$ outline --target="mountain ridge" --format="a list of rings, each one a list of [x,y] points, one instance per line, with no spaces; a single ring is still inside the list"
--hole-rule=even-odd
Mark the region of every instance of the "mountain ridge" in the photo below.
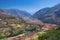
[[[0,9],[1,10],[12,15],[23,18],[24,17],[30,17],[32,15],[26,11],[21,10],[17,9]]]
[[[36,18],[40,20],[45,23],[49,23],[56,24],[60,24],[60,4],[58,4],[54,6],[49,9],[45,8],[48,10],[45,10],[44,7],[41,14],[41,10],[37,11],[32,17]],[[45,13],[45,11],[46,11],[46,12]]]

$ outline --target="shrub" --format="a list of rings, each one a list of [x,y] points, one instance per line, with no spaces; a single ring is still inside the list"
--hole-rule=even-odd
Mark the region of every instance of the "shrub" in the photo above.
[[[46,40],[44,39],[49,40],[60,40],[60,30],[58,30],[52,29],[54,30],[49,30],[45,33],[47,34],[42,34],[42,36],[38,36],[38,40]]]

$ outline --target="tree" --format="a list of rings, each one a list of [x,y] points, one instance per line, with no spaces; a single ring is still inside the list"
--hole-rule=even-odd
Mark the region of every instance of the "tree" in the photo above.
[[[44,39],[49,40],[60,40],[60,30],[51,29],[53,30],[49,30],[45,33],[47,34],[42,34],[42,36],[39,35],[38,38],[38,40],[46,40]]]

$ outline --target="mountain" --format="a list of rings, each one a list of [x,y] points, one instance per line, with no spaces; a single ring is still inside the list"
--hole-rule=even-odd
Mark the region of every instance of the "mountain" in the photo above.
[[[36,12],[32,17],[40,20],[45,23],[49,23],[56,24],[60,24],[60,4],[58,4],[50,8],[44,8]]]
[[[31,19],[28,19],[28,17],[23,20],[22,18],[16,17],[12,15],[11,14],[6,12],[7,12],[1,9],[0,9],[0,31],[1,33],[0,33],[0,40],[14,40],[15,38],[17,38],[17,40],[22,40],[23,39],[25,40],[25,38],[31,37],[33,33],[35,33],[38,32],[39,30],[41,30],[40,28],[43,27],[43,25],[40,25],[40,23],[39,23],[40,21],[37,20],[31,20]],[[22,35],[22,34],[24,34]],[[27,19],[28,19],[28,20]],[[26,21],[25,20],[26,20]],[[39,25],[38,25],[39,24]],[[17,37],[16,37],[17,36]],[[5,39],[6,38],[6,39]]]
[[[42,22],[39,20],[38,19],[30,18],[31,15],[28,13],[24,11],[21,11],[17,9],[5,9],[4,11],[3,9],[0,9],[0,11],[3,12],[0,14],[4,18],[4,17],[11,17],[14,16],[15,18],[17,16],[23,19],[26,23],[28,23],[28,24],[36,24],[39,25],[39,24],[42,24]],[[4,15],[3,14],[4,13]],[[2,15],[1,14],[2,14]]]
[[[44,8],[36,12],[32,17],[35,18],[39,18],[44,14],[46,14],[46,12],[49,12],[47,11],[51,9],[47,7],[48,8]]]
[[[15,16],[23,18],[24,17],[30,17],[31,15],[31,14],[25,11],[24,11],[17,9],[0,9],[3,10],[6,12]]]
[[[56,25],[56,24],[47,24],[47,23],[44,23],[40,21],[40,20],[33,18],[30,19],[30,18],[23,16],[23,18],[20,18],[20,15],[19,14],[21,14],[21,17],[22,15],[26,15],[22,13],[23,14],[19,13],[20,11],[17,11],[18,12],[18,16],[17,13],[15,13],[16,11],[14,10],[15,11],[14,13],[11,13],[11,12],[7,12],[8,10],[3,10],[3,9],[0,9],[0,40],[31,40],[33,38],[33,40],[35,39],[36,40],[37,38],[36,37],[38,37],[39,35],[43,35],[44,33],[47,33],[46,31],[51,29],[59,29],[60,28],[60,25]],[[45,14],[48,14],[48,12],[47,11],[50,10],[50,8],[46,8],[43,10],[44,12],[43,13],[45,15]],[[59,15],[59,11],[58,11],[58,15]],[[59,18],[60,16],[57,16]],[[15,16],[17,15],[18,17]],[[45,13],[46,11],[47,13]],[[42,29],[44,29],[42,30]],[[38,34],[40,34],[38,35]],[[13,10],[12,10],[13,11]],[[41,13],[42,14],[42,13]],[[49,33],[48,33],[49,34]],[[41,37],[42,38],[42,37]],[[36,38],[36,39],[35,38]]]
[[[14,17],[14,16],[8,13],[1,9],[0,10],[0,18],[5,18]]]

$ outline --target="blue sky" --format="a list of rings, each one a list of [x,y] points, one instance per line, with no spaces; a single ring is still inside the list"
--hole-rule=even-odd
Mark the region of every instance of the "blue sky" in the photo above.
[[[0,0],[0,8],[7,8],[5,9],[10,8],[14,8],[22,10],[24,10],[31,13],[32,14],[41,9],[41,8],[50,7],[51,7],[59,3],[60,3],[60,0]]]

